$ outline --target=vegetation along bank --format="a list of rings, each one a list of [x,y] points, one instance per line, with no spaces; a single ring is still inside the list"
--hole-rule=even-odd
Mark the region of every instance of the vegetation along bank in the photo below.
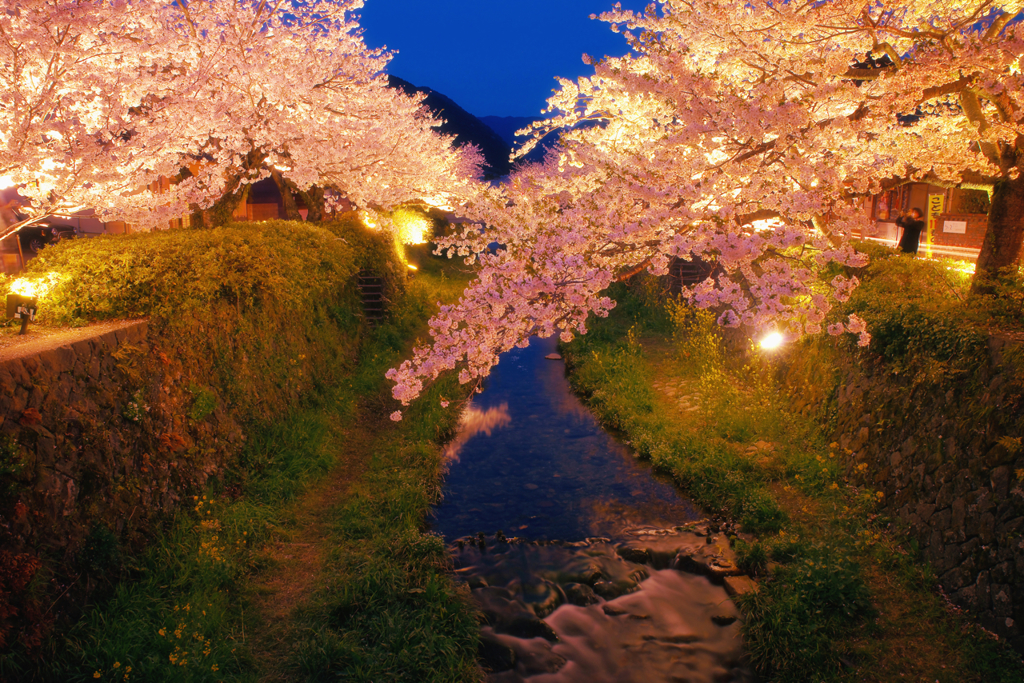
[[[1019,434],[1019,411],[999,409],[1020,394],[1020,375],[1008,350],[1000,356],[1003,392],[992,395],[991,360],[983,334],[975,357],[933,342],[976,338],[982,329],[1014,327],[1020,315],[993,298],[965,304],[967,283],[954,271],[880,252],[848,306],[865,318],[875,339],[867,350],[856,347],[856,339],[816,338],[771,355],[753,347],[751,340],[724,336],[712,315],[667,298],[654,278],[641,278],[614,291],[618,305],[611,316],[565,348],[574,386],[606,425],[621,432],[637,452],[675,480],[705,509],[739,522],[743,531],[732,538],[743,568],[758,580],[758,590],[741,597],[746,645],[755,668],[770,681],[1018,681],[1024,676],[1019,653],[1007,646],[1007,639],[977,626],[989,624],[986,613],[964,614],[941,593],[933,551],[921,547],[909,495],[892,493],[905,476],[919,476],[920,487],[911,493],[970,479],[979,493],[958,492],[984,513],[1006,512],[1006,497],[989,506],[980,491],[993,483],[970,465],[945,466],[951,478],[940,484],[932,464],[922,469],[933,478],[923,484],[919,466],[885,472],[880,453],[916,429],[915,443],[934,445],[940,433],[926,436],[941,408],[934,405],[955,385],[954,396],[972,397],[991,422],[990,447],[940,454],[944,463],[981,453],[984,462],[1004,467]],[[908,395],[891,395],[884,404],[857,392],[855,374],[869,371],[902,376],[894,388],[869,390],[908,393],[915,408],[899,422],[883,413],[898,414]],[[870,440],[879,442],[873,451],[842,437],[856,421],[858,435],[868,408],[851,409],[851,395],[871,406]],[[1004,563],[1000,549],[983,548],[976,515],[973,535],[981,551]],[[918,283],[917,287],[893,287],[892,278]],[[920,451],[925,462],[937,452],[931,446]],[[885,355],[892,348],[904,349],[898,359]],[[977,421],[977,415],[964,416],[952,422]]]
[[[392,241],[367,232],[353,219],[323,225],[275,222],[102,238],[48,248],[33,263],[27,277],[54,283],[41,305],[42,324],[82,324],[114,318],[144,318],[107,342],[90,342],[37,364],[19,358],[21,374],[5,376],[15,401],[3,407],[3,608],[0,680],[88,681],[367,680],[472,680],[475,676],[476,622],[467,599],[446,573],[447,556],[440,539],[421,533],[423,517],[437,492],[440,458],[436,444],[455,423],[452,412],[429,400],[396,425],[385,418],[393,407],[383,376],[421,331],[434,301],[455,295],[466,275],[443,272],[424,252],[419,278],[407,283],[405,262]],[[390,315],[377,327],[365,324],[357,284],[361,269],[383,276]],[[459,388],[438,386],[455,397]]]

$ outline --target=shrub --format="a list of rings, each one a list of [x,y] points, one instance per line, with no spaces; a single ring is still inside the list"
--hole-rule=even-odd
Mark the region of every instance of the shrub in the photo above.
[[[311,388],[329,382],[352,350],[362,313],[355,273],[367,268],[384,276],[391,296],[398,297],[404,289],[404,271],[390,238],[367,230],[350,218],[322,226],[284,221],[238,224],[203,230],[173,230],[72,241],[49,247],[30,263],[25,276],[38,279],[56,273],[58,281],[44,298],[40,312],[43,322],[70,324],[112,318],[148,317],[163,347],[157,350],[211,386],[195,393],[189,417],[202,420],[219,403],[231,406],[243,421],[277,413]]]

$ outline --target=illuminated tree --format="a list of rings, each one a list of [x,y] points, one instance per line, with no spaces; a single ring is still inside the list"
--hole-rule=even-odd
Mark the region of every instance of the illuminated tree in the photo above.
[[[798,3],[667,0],[641,14],[616,10],[601,17],[626,34],[634,53],[596,62],[593,76],[565,82],[548,104],[555,117],[537,127],[538,137],[551,128],[562,128],[562,143],[545,165],[520,171],[508,188],[474,207],[486,230],[469,230],[441,245],[471,259],[493,241],[505,247],[495,255],[480,255],[481,272],[458,305],[443,308],[432,321],[433,344],[391,373],[395,397],[407,403],[440,371],[458,368],[463,382],[485,376],[499,354],[535,335],[584,333],[588,314],[606,315],[612,303],[601,293],[613,282],[644,270],[663,275],[672,257],[714,259],[726,272],[689,292],[697,305],[720,308],[722,325],[783,326],[792,334],[819,333],[833,299],[845,299],[857,281],[838,276],[825,283],[819,275],[829,263],[862,264],[847,241],[865,219],[856,199],[879,190],[883,181],[899,178],[994,182],[993,207],[982,270],[1012,262],[1020,249],[1024,185],[1019,173],[1022,126],[1020,56],[1024,49],[1020,2],[934,0]],[[855,332],[867,344],[863,321],[854,318],[827,326],[830,333]]]
[[[387,208],[416,198],[444,202],[461,193],[472,193],[480,159],[473,149],[455,150],[417,99],[389,89],[383,72],[390,54],[366,49],[351,12],[361,6],[361,0],[256,1],[202,0],[161,3],[146,0],[19,0],[0,14],[3,91],[0,98],[0,175],[21,186],[41,215],[82,205],[147,226],[217,203],[208,219],[225,221],[248,184],[273,173],[295,190],[319,197],[333,189],[361,205]],[[160,177],[176,179],[158,195],[147,188]]]
[[[171,63],[162,48],[165,31],[160,23],[160,4],[143,0],[122,3],[103,0],[60,2],[53,0],[16,0],[0,12],[0,175],[6,182],[22,185],[22,192],[33,200],[36,209],[44,214],[78,205],[106,206],[109,202],[133,205],[144,199],[139,191],[161,174],[174,175],[187,148],[172,117],[167,120],[172,125],[159,128],[145,125],[149,119],[161,116],[167,105],[160,100],[162,75],[158,65]],[[149,111],[140,117],[143,106]]]
[[[236,187],[271,174],[283,190],[303,193],[311,205],[331,187],[361,206],[392,207],[414,199],[431,198],[441,203],[472,190],[480,161],[474,149],[455,150],[450,139],[436,134],[437,123],[417,98],[388,87],[384,70],[391,55],[379,50],[367,50],[351,11],[362,6],[362,0],[238,3],[233,0],[208,0],[180,6],[179,54],[191,54],[187,73],[204,75],[190,95],[190,106],[208,126],[197,146],[197,155],[221,170],[217,178],[227,178],[227,208],[242,198]]]

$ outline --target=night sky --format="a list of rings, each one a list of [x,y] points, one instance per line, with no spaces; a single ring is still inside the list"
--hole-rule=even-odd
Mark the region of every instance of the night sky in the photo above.
[[[555,76],[573,79],[592,70],[581,61],[582,54],[622,56],[629,48],[622,35],[611,32],[609,24],[588,17],[610,9],[615,0],[368,0],[361,11],[366,43],[371,47],[385,46],[398,52],[387,71],[418,86],[426,86],[443,93],[477,116],[537,116],[556,85]],[[644,9],[648,0],[621,0],[622,7],[637,10]]]

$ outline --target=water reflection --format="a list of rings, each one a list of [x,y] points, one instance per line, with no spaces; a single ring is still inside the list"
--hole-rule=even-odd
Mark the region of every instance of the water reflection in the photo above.
[[[678,571],[684,546],[694,553],[717,547],[708,531],[691,533],[675,526],[699,517],[697,510],[605,430],[571,391],[562,362],[544,359],[555,350],[556,340],[533,340],[528,348],[505,353],[481,393],[467,407],[458,434],[448,448],[444,500],[434,511],[434,528],[450,540],[456,572],[468,583],[487,624],[481,628],[481,655],[490,683],[651,683],[672,681],[749,683],[753,678],[741,663],[740,616],[721,586],[705,577]]]
[[[459,462],[459,452],[468,441],[480,433],[490,438],[495,430],[502,429],[512,423],[506,402],[496,407],[482,410],[471,404],[461,414],[459,430],[454,439],[446,446],[443,456],[446,463],[450,464]]]
[[[680,498],[672,484],[653,475],[650,468],[636,461],[631,452],[603,429],[570,389],[562,362],[544,359],[556,349],[556,339],[533,339],[529,347],[505,354],[489,378],[484,392],[471,399],[459,431],[447,452],[451,467],[446,478],[444,502],[435,509],[434,528],[450,540],[466,535],[498,532],[534,539],[577,540],[593,536],[611,536],[628,524],[668,526],[697,518],[698,514],[689,502]]]

